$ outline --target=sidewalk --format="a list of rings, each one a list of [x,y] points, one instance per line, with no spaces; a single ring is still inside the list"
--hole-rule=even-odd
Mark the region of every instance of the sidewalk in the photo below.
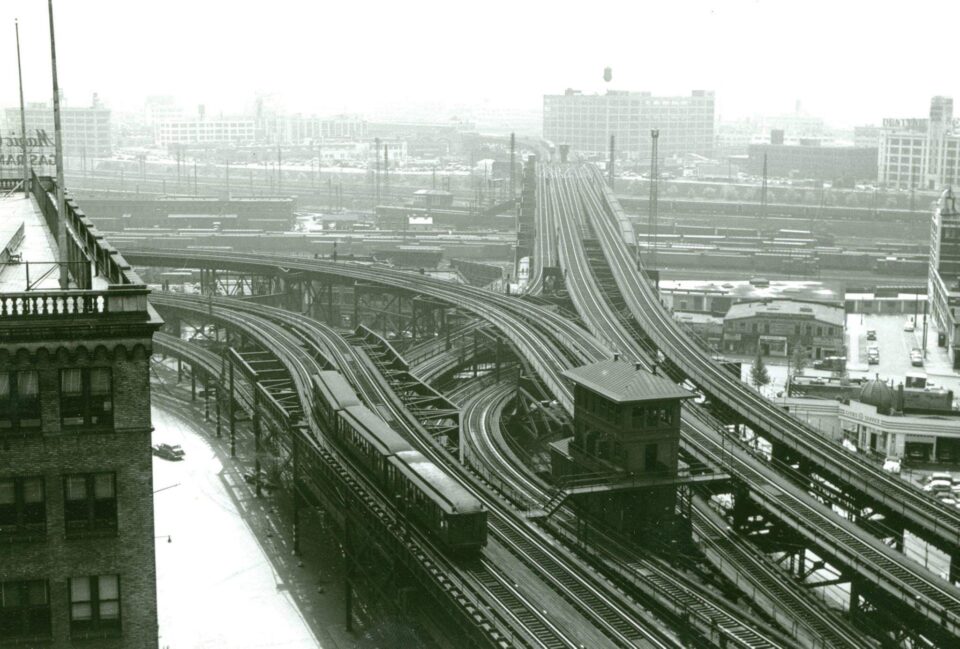
[[[203,422],[203,401],[190,402],[189,384],[160,386],[153,379],[155,440],[181,444],[187,453],[183,463],[154,459],[156,490],[176,484],[176,488],[156,493],[158,600],[162,648],[254,648],[266,646],[298,648],[346,649],[359,646],[359,640],[345,630],[342,560],[337,540],[323,522],[322,515],[311,508],[301,509],[301,557],[293,555],[292,514],[288,497],[256,496],[253,487],[242,478],[248,467],[241,456],[252,443],[248,431],[237,429],[238,459],[229,458],[229,439],[225,428],[221,439],[215,438],[215,421]]]

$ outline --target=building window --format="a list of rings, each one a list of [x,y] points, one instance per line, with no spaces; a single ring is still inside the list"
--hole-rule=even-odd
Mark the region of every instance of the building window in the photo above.
[[[70,620],[72,636],[101,635],[114,635],[120,632],[120,600],[118,574],[70,578]]]
[[[107,368],[70,368],[61,370],[61,391],[60,395],[61,421],[62,428],[113,428],[112,392],[112,383],[111,370]]]
[[[45,496],[44,479],[39,477],[0,478],[0,538],[41,535],[45,532],[46,526]]]
[[[0,372],[0,434],[6,432],[29,431],[38,431],[41,427],[39,387],[38,373],[34,371],[21,371],[17,372]]]
[[[22,640],[44,638],[51,636],[51,621],[48,586],[46,580],[32,580],[28,581],[10,581],[0,583],[0,640]]]
[[[117,509],[115,479],[115,473],[86,474],[64,476],[65,504],[64,512],[66,533],[68,537],[73,538],[92,535],[115,534],[117,529]]]

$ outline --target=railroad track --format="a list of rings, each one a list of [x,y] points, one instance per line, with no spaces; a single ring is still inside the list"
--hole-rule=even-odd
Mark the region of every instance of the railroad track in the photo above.
[[[779,479],[750,454],[736,465],[737,474],[753,487],[752,497],[777,492],[777,499],[761,498],[766,509],[798,526],[806,537],[874,581],[879,581],[887,591],[955,635],[960,634],[960,590],[873,539],[868,533],[842,521],[831,511],[817,504],[801,489],[786,490]],[[611,215],[595,205],[591,212],[596,232],[606,243],[607,260],[617,276],[617,268],[634,267],[634,261],[626,254],[624,246],[611,243],[619,239]],[[716,428],[693,408],[684,408],[684,439],[702,440],[718,435]],[[684,336],[654,298],[645,305],[645,310],[662,316],[655,326],[639,320],[645,331],[670,329],[678,336]],[[738,383],[738,392],[749,392],[754,400],[763,398],[747,389],[736,379],[726,376],[723,381]],[[583,192],[590,196],[590,186],[601,182],[594,178],[590,181],[582,180]],[[630,301],[621,284],[621,294]],[[765,409],[776,408],[765,401]],[[699,349],[691,353],[707,354]],[[617,254],[611,262],[611,251]],[[632,315],[636,318],[636,309],[631,309]],[[824,438],[814,433],[821,443]],[[694,444],[694,448],[702,448],[702,444]],[[778,411],[778,415],[790,417]]]
[[[634,318],[668,358],[701,387],[722,400],[755,429],[766,431],[790,445],[846,483],[856,488],[892,511],[902,515],[949,546],[960,547],[960,511],[930,499],[915,487],[887,473],[856,455],[836,453],[836,447],[803,422],[781,410],[714,363],[710,352],[702,347],[677,325],[663,307],[648,282],[642,277],[623,240],[607,228],[598,228],[607,261]],[[604,208],[594,224],[612,218],[609,206],[615,202],[594,168],[577,171],[582,187],[593,187],[602,197]]]

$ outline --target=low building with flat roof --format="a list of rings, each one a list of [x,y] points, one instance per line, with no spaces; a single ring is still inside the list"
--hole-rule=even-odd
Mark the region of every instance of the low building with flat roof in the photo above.
[[[818,359],[836,355],[843,355],[845,315],[844,308],[840,305],[789,300],[763,300],[748,302],[741,302],[731,305],[724,319],[723,332],[723,351],[727,353],[784,357],[792,353],[797,346],[807,349],[810,357]]]

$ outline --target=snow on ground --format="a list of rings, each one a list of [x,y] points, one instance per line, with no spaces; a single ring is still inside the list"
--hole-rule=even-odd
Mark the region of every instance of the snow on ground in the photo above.
[[[314,649],[321,646],[292,600],[286,584],[282,583],[238,507],[238,503],[252,497],[246,485],[236,483],[238,473],[225,471],[216,453],[195,425],[164,410],[153,408],[152,413],[155,428],[154,441],[181,445],[186,453],[184,462],[170,462],[154,457],[156,554],[160,647],[172,649],[242,649],[279,648]]]

